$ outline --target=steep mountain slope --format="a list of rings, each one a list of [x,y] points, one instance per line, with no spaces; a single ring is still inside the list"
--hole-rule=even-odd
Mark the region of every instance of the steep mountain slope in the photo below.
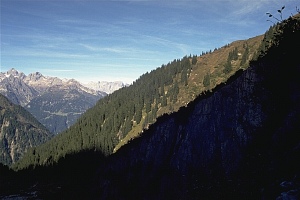
[[[134,138],[139,136],[149,125],[155,122],[156,118],[166,113],[176,112],[181,106],[185,106],[198,95],[204,91],[212,89],[219,83],[224,82],[238,70],[247,68],[249,62],[255,54],[259,46],[263,36],[259,36],[243,41],[238,41],[211,52],[207,52],[200,56],[195,56],[185,57],[180,60],[175,60],[157,69],[143,75],[131,85],[120,89],[97,102],[97,104],[80,117],[76,123],[63,133],[54,138],[43,146],[37,148],[34,156],[39,163],[31,163],[34,165],[42,165],[56,162],[67,154],[78,152],[84,149],[87,150],[95,149],[107,155],[109,155]],[[205,76],[210,79],[204,83]],[[33,156],[28,154],[28,156],[25,160]],[[18,167],[22,168],[22,162]]]
[[[300,155],[300,80],[298,76],[300,72],[300,62],[297,52],[291,46],[300,46],[300,15],[283,22],[280,26],[274,27],[269,31],[262,45],[267,48],[256,61],[251,62],[250,67],[243,72],[239,71],[224,84],[220,85],[210,93],[200,96],[185,108],[181,108],[178,112],[162,117],[139,137],[123,147],[114,155],[110,159],[105,170],[100,172],[98,198],[129,199],[243,199],[300,199],[300,193],[299,181],[300,169],[299,159]]]
[[[30,148],[41,144],[50,139],[53,135],[42,125],[27,111],[20,106],[12,104],[7,98],[0,94],[0,162],[7,165],[14,163],[19,160],[26,151]]]
[[[66,129],[76,122],[80,115],[86,111],[89,108],[95,105],[98,100],[107,94],[103,92],[90,89],[84,86],[74,79],[67,80],[63,80],[56,77],[47,77],[38,72],[32,73],[27,76],[25,74],[14,69],[12,69],[7,72],[0,74],[0,92],[12,101],[13,103],[22,105],[53,133],[59,133]]]
[[[245,69],[249,66],[249,62],[256,54],[262,39],[263,39],[263,34],[246,40],[237,41],[215,50],[204,53],[200,56],[193,55],[189,57],[184,57],[180,62],[175,60],[154,71],[151,78],[155,80],[150,81],[145,77],[143,76],[136,82],[143,87],[153,87],[159,83],[155,93],[153,94],[155,98],[155,102],[150,101],[152,104],[151,112],[147,113],[147,104],[150,102],[144,101],[145,105],[143,109],[145,109],[146,113],[143,112],[143,116],[140,125],[133,124],[132,129],[127,133],[125,137],[120,140],[114,151],[116,151],[123,145],[134,138],[139,136],[142,131],[155,121],[156,118],[166,113],[171,113],[177,111],[180,107],[185,106],[199,95],[214,88],[219,84],[224,82],[237,71],[241,69]],[[166,79],[171,73],[171,80],[165,82],[163,85],[161,79]],[[147,99],[149,95],[145,95],[142,99]],[[164,77],[159,77],[161,72]],[[171,67],[171,70],[166,70]]]

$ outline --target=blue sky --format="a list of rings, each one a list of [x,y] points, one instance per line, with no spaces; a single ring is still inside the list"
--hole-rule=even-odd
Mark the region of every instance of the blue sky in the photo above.
[[[38,71],[47,76],[56,76],[62,78],[74,78],[82,82],[97,81],[114,81],[119,80],[129,83],[135,80],[141,75],[173,60],[181,58],[186,55],[195,54],[199,55],[203,51],[211,50],[237,40],[250,38],[264,33],[270,26],[266,12],[277,14],[277,10],[286,5],[283,14],[284,19],[292,13],[296,13],[296,6],[300,7],[300,3],[295,0],[288,1],[280,0],[240,0],[201,0],[187,1],[159,0],[155,1],[145,0],[118,1],[74,0],[1,0],[1,72],[14,68],[27,74]]]

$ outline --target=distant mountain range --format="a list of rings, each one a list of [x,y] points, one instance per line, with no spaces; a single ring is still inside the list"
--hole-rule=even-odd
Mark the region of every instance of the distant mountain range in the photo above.
[[[120,81],[111,82],[103,81],[99,81],[97,82],[90,82],[83,85],[91,89],[98,91],[102,91],[108,94],[110,94],[119,89],[123,87],[128,86],[129,85]]]
[[[125,86],[122,82],[101,82],[90,84],[85,86],[74,79],[62,79],[54,77],[45,76],[38,72],[32,73],[26,76],[24,73],[12,68],[10,71],[0,73],[0,93],[5,96],[14,103],[23,106],[31,113],[45,126],[53,133],[57,133],[61,132],[69,127],[74,123],[75,123],[79,116],[92,106],[101,98],[107,95],[107,93],[112,93],[113,91]]]

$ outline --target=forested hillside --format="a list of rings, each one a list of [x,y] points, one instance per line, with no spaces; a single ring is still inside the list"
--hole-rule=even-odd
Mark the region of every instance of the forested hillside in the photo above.
[[[0,94],[0,163],[8,165],[12,164],[19,160],[26,151],[30,148],[41,144],[45,142],[54,136],[27,111],[23,108],[10,102],[7,98]]]
[[[178,110],[180,107],[185,106],[203,92],[211,90],[219,84],[224,82],[238,70],[247,68],[249,62],[256,54],[263,36],[259,36],[246,40],[233,42],[213,51],[202,52],[200,56],[194,55],[186,56],[181,59],[176,59],[150,72],[143,75],[128,87],[123,88],[98,101],[96,105],[90,109],[72,126],[64,132],[58,135],[44,145],[38,147],[31,150],[15,167],[20,169],[29,165],[47,165],[57,161],[67,154],[74,153],[84,150],[89,150],[93,149],[109,155],[132,139],[139,136],[148,126],[156,121],[157,117],[161,116],[166,113],[171,113]]]
[[[181,108],[178,112],[162,116],[139,138],[134,140],[109,157],[108,164],[99,172],[97,198],[104,199],[229,199],[300,199],[300,122],[300,62],[298,53],[293,47],[300,47],[300,15],[287,19],[277,26],[271,27],[260,47],[260,53],[250,64],[249,68],[244,71],[240,70],[224,84],[219,85],[211,92],[199,96],[186,107]]]

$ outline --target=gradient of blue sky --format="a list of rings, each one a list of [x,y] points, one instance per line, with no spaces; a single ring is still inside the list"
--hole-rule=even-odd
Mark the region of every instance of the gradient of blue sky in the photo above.
[[[300,3],[295,0],[288,1],[280,0],[216,0],[205,0],[183,1],[161,0],[157,1],[143,0],[120,1],[62,0],[1,0],[1,72],[14,68],[27,74],[38,71],[45,75],[63,78],[74,78],[83,82],[94,81],[110,81],[119,80],[129,83],[136,79],[141,75],[173,60],[191,54],[201,54],[201,52],[220,47],[233,41],[253,37],[264,33],[271,24],[267,19],[266,12],[276,13],[284,4],[286,8],[283,13],[284,19],[296,11],[296,6],[300,7]]]

